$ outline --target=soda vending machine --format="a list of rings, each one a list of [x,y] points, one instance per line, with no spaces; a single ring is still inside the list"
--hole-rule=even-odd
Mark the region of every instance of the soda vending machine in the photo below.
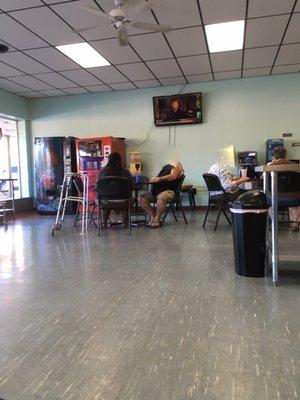
[[[65,173],[70,172],[76,172],[76,154],[75,137],[37,137],[34,141],[35,176],[36,190],[36,208],[39,213],[53,214],[57,212],[60,193],[60,189]],[[69,213],[75,212],[71,206],[65,211]]]
[[[89,178],[89,201],[94,201],[96,198],[96,185],[98,176],[100,171],[107,163],[109,154],[113,152],[118,152],[121,156],[123,166],[126,167],[125,138],[116,138],[108,136],[110,137],[84,138],[76,139],[77,165],[77,170],[88,174]]]

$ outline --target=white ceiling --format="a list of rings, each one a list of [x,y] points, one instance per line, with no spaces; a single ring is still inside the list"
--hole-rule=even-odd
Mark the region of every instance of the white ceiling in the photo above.
[[[160,0],[152,13],[149,9],[139,16],[139,20],[154,23],[171,24],[172,30],[167,34],[148,32],[132,28],[128,30],[130,38],[130,46],[119,47],[115,30],[95,14],[86,11],[80,5],[89,3],[99,6],[99,9],[107,12],[113,8],[113,0],[0,0],[0,42],[9,45],[9,53],[0,54],[0,88],[31,98],[58,96],[86,93],[96,93],[218,80],[299,72],[300,68],[300,0]],[[247,18],[244,44],[243,50],[209,54],[203,25]],[[54,48],[54,46],[80,42],[87,41],[110,62],[112,66],[84,69]],[[74,29],[80,29],[90,25],[100,25],[100,27],[81,34],[74,33]],[[129,8],[145,0],[127,0],[125,8]]]

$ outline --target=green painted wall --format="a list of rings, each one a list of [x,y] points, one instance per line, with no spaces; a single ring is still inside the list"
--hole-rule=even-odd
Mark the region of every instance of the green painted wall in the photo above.
[[[24,99],[17,95],[0,89],[0,114],[1,114],[22,119],[27,119],[29,114],[28,113],[28,100]]]
[[[204,123],[200,125],[167,128],[153,128],[149,134],[149,139],[139,146],[137,145],[146,139],[153,122],[152,95],[173,94],[180,90],[181,86],[128,91],[115,93],[81,95],[33,100],[30,103],[33,136],[42,136],[71,135],[79,137],[108,135],[126,137],[128,150],[138,149],[143,153],[146,175],[154,175],[164,163],[177,159],[181,161],[186,171],[186,183],[190,182],[197,186],[203,186],[202,175],[214,161],[216,150],[221,146],[232,144],[239,150],[257,150],[262,164],[265,159],[265,139],[281,137],[283,132],[292,132],[293,136],[287,144],[291,157],[300,159],[300,148],[291,148],[291,141],[300,141],[300,74],[287,75],[187,85],[182,92],[203,91]]]

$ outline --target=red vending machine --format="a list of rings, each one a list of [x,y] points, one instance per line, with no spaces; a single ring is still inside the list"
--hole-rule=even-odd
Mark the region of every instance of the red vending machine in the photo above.
[[[104,137],[92,138],[84,138],[76,139],[77,165],[77,171],[79,171],[87,173],[89,177],[89,201],[95,200],[96,196],[96,183],[100,170],[107,164],[109,153],[116,152],[120,153],[124,168],[126,165],[125,138]]]

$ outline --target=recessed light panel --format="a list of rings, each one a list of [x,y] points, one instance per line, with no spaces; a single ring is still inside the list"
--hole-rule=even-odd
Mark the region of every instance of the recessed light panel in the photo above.
[[[84,68],[90,68],[94,67],[107,66],[111,64],[99,53],[91,46],[87,43],[78,43],[76,44],[56,46],[56,48],[74,61],[78,64]]]
[[[243,48],[244,31],[245,25],[245,21],[243,20],[207,25],[206,24],[205,29],[210,53],[238,50]]]

